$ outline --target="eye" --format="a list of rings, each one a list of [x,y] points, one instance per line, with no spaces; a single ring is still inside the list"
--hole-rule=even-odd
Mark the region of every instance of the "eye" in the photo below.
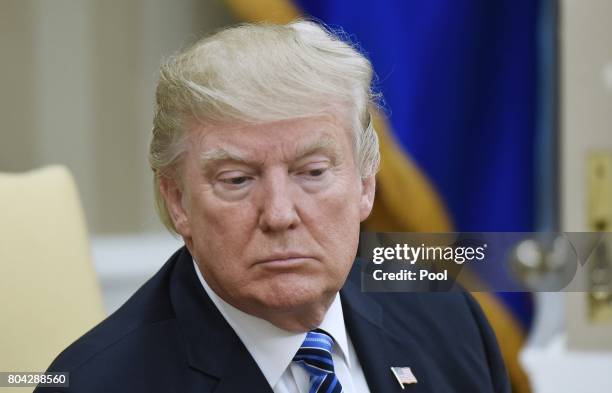
[[[237,177],[234,177],[222,179],[219,180],[222,182],[228,184],[235,185],[239,185],[243,184],[249,180],[250,178],[246,176],[241,176]]]
[[[325,169],[323,168],[317,168],[319,169],[314,169],[307,171],[308,175],[312,177],[317,177],[323,175],[323,174],[325,171]]]
[[[220,174],[217,178],[217,182],[226,190],[236,190],[241,189],[249,184],[253,180],[253,176],[246,174],[241,171],[229,171]]]
[[[311,180],[319,179],[324,178],[329,168],[327,164],[323,163],[316,163],[314,164],[308,165],[297,171],[297,175],[306,179]]]

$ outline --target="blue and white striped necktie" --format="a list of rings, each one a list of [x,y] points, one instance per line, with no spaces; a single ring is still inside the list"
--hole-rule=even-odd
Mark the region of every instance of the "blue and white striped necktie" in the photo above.
[[[334,371],[334,367],[332,359],[333,338],[323,330],[317,329],[307,333],[305,340],[299,349],[293,360],[299,364],[307,371],[310,376],[310,386],[309,393],[342,393],[342,387]]]

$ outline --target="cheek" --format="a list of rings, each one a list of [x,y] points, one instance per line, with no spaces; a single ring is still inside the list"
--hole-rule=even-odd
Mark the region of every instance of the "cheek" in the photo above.
[[[318,234],[319,239],[334,256],[338,257],[348,255],[353,253],[356,249],[359,235],[360,215],[359,203],[360,199],[358,187],[352,186],[352,182],[345,184],[338,184],[327,192],[322,194],[318,197],[313,199],[311,220],[310,225]],[[349,258],[352,262],[353,255]]]
[[[338,230],[342,231],[348,228],[341,225],[359,225],[359,202],[360,200],[359,189],[351,179],[339,179],[328,191],[324,193],[318,198],[317,204],[323,222],[329,222],[330,225],[336,224]]]
[[[191,218],[194,242],[198,248],[209,255],[222,255],[232,259],[240,255],[248,241],[251,232],[256,221],[253,208],[247,203],[223,202],[213,197],[204,196],[199,199],[191,212]]]

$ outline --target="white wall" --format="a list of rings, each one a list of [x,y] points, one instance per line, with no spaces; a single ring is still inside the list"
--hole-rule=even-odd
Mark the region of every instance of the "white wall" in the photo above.
[[[151,176],[146,157],[151,126],[155,82],[161,59],[214,29],[232,23],[233,19],[221,0],[206,1],[194,0],[140,0],[118,1],[95,0],[1,0],[0,5],[0,43],[2,50],[0,81],[0,171],[21,171],[52,163],[66,164],[75,176],[82,198],[90,231],[94,234],[117,233],[137,233],[162,230],[153,210]]]
[[[566,231],[587,231],[587,187],[586,164],[589,153],[595,151],[606,151],[612,154],[612,23],[612,2],[608,0],[561,0],[560,40],[561,84],[560,119],[560,154],[561,230]],[[535,393],[581,392],[598,393],[612,391],[612,379],[609,374],[612,369],[612,323],[594,325],[587,320],[586,293],[546,293],[548,303],[541,303],[542,307],[557,306],[557,297],[565,301],[565,320],[564,333],[548,341],[545,346],[532,346],[523,351],[521,360],[531,378]]]
[[[562,227],[564,231],[582,231],[593,230],[587,226],[587,160],[590,152],[605,151],[612,155],[612,85],[610,76],[612,65],[612,2],[608,0],[564,0],[562,14],[562,62],[561,133],[562,137],[561,152]],[[605,349],[612,350],[612,320],[599,324],[590,323],[587,318],[587,295],[583,293],[572,293],[566,295],[567,307],[566,323],[569,335],[569,346],[578,348]]]

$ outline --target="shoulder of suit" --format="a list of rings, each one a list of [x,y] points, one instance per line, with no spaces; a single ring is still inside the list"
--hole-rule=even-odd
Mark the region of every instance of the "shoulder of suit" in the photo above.
[[[82,336],[68,347],[57,357],[49,368],[50,371],[62,371],[73,372],[89,364],[96,364],[101,361],[107,362],[115,358],[125,360],[135,355],[142,360],[148,351],[147,344],[158,335],[168,337],[167,333],[176,328],[176,321],[169,294],[169,287],[170,277],[179,252],[173,255],[155,275],[150,279],[116,311]]]
[[[469,293],[461,291],[447,292],[372,292],[363,294],[378,304],[383,310],[386,328],[390,330],[392,334],[402,334],[402,332],[418,330],[428,331],[433,335],[437,331],[441,334],[453,334],[451,327],[464,328],[477,334],[479,329],[477,325],[480,321],[474,314],[475,302]],[[360,288],[361,284],[361,262],[358,258],[348,278],[352,283]]]

